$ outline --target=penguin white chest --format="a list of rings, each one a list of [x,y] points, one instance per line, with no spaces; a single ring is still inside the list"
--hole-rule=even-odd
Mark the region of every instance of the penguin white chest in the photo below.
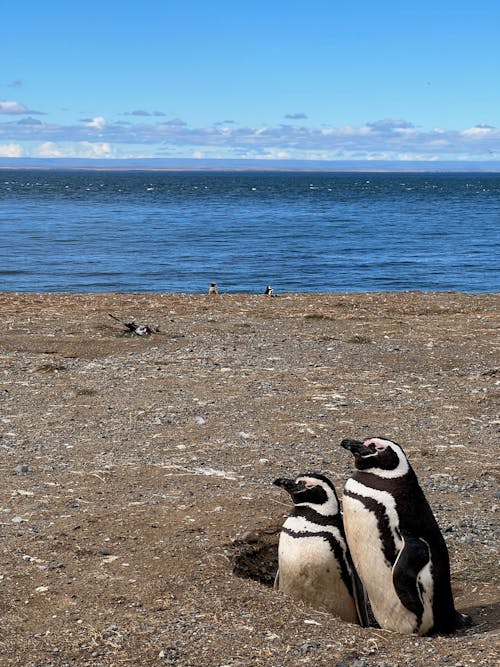
[[[279,543],[279,589],[294,598],[302,600],[317,608],[323,608],[349,622],[357,623],[358,619],[354,600],[343,580],[340,566],[333,553],[327,540],[320,536],[310,536],[294,537],[282,531]]]
[[[302,582],[302,586],[314,585],[317,578],[333,569],[338,571],[338,565],[326,540],[320,537],[307,536],[298,538],[282,533],[279,544],[279,556],[280,576]]]
[[[355,567],[367,592],[374,615],[381,627],[403,633],[415,632],[416,618],[402,603],[395,590],[392,573],[392,565],[386,557],[387,549],[391,548],[396,555],[402,547],[402,542],[398,535],[399,520],[394,504],[394,499],[390,494],[380,491],[376,492],[377,505],[380,514],[370,509],[366,499],[373,498],[373,490],[362,486],[353,480],[349,480],[345,490],[355,492],[357,498],[345,493],[343,498],[344,524],[348,544]],[[382,534],[381,523],[386,529]],[[393,542],[389,545],[385,544],[388,540]]]

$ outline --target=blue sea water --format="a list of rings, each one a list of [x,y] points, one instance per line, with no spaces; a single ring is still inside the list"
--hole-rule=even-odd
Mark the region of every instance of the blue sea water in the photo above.
[[[88,171],[1,170],[0,175],[0,291],[75,292],[206,292],[210,282],[218,282],[220,291],[262,293],[268,283],[279,293],[294,291],[319,292],[403,291],[408,290],[484,292],[499,292],[500,206],[500,173],[392,173]]]

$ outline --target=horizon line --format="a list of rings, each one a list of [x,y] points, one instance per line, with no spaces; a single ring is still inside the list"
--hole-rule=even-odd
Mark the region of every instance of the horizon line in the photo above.
[[[49,158],[22,157],[0,157],[0,169],[57,169],[107,170],[182,171],[245,171],[360,172],[461,172],[495,173],[500,172],[500,161],[494,160],[369,160],[365,159],[353,160],[320,160],[241,158],[106,158],[53,157]]]

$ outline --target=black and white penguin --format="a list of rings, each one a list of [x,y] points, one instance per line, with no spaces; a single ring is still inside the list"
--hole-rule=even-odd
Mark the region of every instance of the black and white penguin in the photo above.
[[[208,292],[209,295],[216,295],[220,292],[218,292],[218,287],[216,283],[211,283]]]
[[[134,334],[138,336],[147,336],[155,332],[159,332],[159,328],[153,329],[146,325],[137,325],[134,321],[128,322],[124,321],[109,313],[108,313],[111,318],[119,322],[125,326],[128,333]]]
[[[402,448],[392,441],[380,438],[371,438],[362,442],[345,438],[340,445],[354,455],[356,471],[346,483],[343,495],[344,525],[348,544],[355,566],[367,593],[373,614],[380,627],[402,633],[414,633],[420,635],[435,633],[449,634],[467,622],[468,618],[456,612],[451,588],[449,556],[446,544],[432,511]]]
[[[267,285],[265,291],[265,295],[272,297],[276,296],[273,288],[271,285]]]
[[[348,622],[366,624],[367,619],[362,588],[354,570],[346,541],[337,495],[331,481],[322,474],[313,473],[301,475],[294,479],[275,479],[274,484],[285,489],[292,498],[294,505],[282,528],[279,539],[278,556],[278,571],[275,582],[275,588],[314,607],[325,609]]]

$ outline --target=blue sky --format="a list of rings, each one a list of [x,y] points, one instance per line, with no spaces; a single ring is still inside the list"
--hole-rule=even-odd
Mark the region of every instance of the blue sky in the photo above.
[[[26,1],[2,5],[2,57],[0,61],[0,157],[169,158],[183,157],[324,160],[500,160],[500,3],[496,0],[465,4],[443,0],[412,2],[313,0],[274,0],[246,2],[219,0],[87,1],[82,3]]]

